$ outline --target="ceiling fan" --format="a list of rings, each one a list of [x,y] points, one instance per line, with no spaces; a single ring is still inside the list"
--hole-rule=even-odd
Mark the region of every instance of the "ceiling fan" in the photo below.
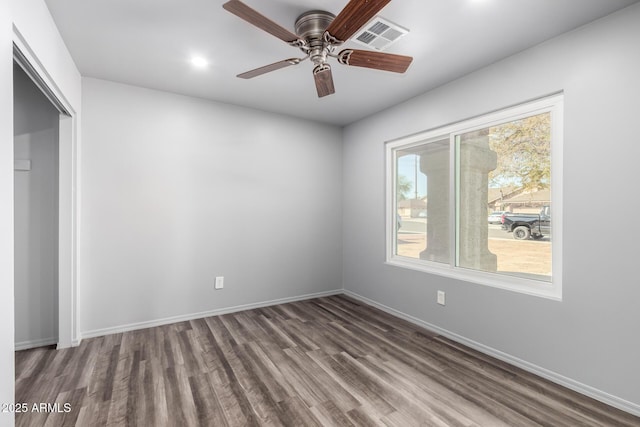
[[[273,71],[297,64],[308,59],[314,64],[313,73],[318,97],[322,97],[335,93],[331,67],[327,62],[329,57],[336,58],[338,62],[345,65],[369,68],[400,73],[404,73],[412,61],[413,57],[371,51],[352,49],[345,49],[336,54],[334,50],[352,36],[392,0],[351,0],[337,16],[325,11],[317,10],[308,11],[298,17],[295,23],[295,34],[269,19],[239,0],[231,0],[223,5],[224,9],[293,46],[298,48],[306,55],[301,58],[290,58],[239,74],[238,78],[249,79]]]

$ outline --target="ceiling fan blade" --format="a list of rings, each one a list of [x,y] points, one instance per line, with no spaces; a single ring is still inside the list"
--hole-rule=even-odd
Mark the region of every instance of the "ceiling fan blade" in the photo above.
[[[339,44],[346,41],[372,18],[392,0],[351,0],[326,29],[325,36],[331,44]]]
[[[293,33],[279,25],[250,7],[238,0],[231,0],[224,4],[223,3],[223,8],[244,20],[257,27],[290,44],[295,43],[299,40],[299,37]]]
[[[290,66],[299,64],[302,60],[298,58],[291,58],[271,64],[248,71],[237,75],[237,77],[245,79],[250,79],[272,71],[278,70]]]
[[[338,54],[338,61],[343,64],[353,66],[369,68],[400,73],[404,73],[412,62],[413,58],[409,56],[398,55],[379,52],[351,49],[345,49]]]
[[[331,67],[325,63],[314,68],[313,72],[318,96],[319,98],[335,93],[335,90],[332,76]]]

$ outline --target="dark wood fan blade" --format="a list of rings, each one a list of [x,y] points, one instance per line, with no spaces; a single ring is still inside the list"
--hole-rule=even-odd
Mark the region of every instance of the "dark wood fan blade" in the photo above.
[[[298,36],[269,19],[250,7],[238,0],[231,0],[224,4],[223,3],[223,8],[253,25],[263,30],[288,43],[295,43],[299,38]]]
[[[325,64],[316,67],[313,71],[316,86],[318,97],[323,97],[335,93],[335,90],[330,66]]]
[[[353,66],[369,68],[400,73],[404,73],[412,62],[413,58],[408,56],[398,55],[379,52],[351,49],[345,49],[338,54],[338,61],[343,64]]]
[[[345,7],[336,17],[325,31],[331,36],[328,41],[335,44],[346,41],[392,0],[351,0]]]
[[[236,76],[245,79],[250,79],[272,71],[278,70],[292,65],[296,65],[302,61],[297,58],[291,58],[271,64],[242,73]]]

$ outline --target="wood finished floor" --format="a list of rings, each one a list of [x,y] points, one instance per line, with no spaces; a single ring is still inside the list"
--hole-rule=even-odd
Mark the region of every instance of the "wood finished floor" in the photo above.
[[[16,402],[72,404],[70,413],[29,413],[16,415],[16,426],[126,426],[277,426],[536,426],[640,426],[640,419],[576,393],[341,295],[258,309],[84,340],[79,347],[65,350],[37,349],[16,352]]]

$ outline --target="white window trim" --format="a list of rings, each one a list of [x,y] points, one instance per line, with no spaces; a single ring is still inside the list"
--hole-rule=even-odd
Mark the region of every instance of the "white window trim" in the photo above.
[[[557,94],[438,128],[385,142],[386,176],[386,264],[416,270],[465,281],[559,301],[562,301],[562,263],[563,213],[562,208],[563,176],[563,94]],[[551,282],[541,281],[502,274],[477,271],[455,266],[456,253],[455,218],[456,213],[455,186],[455,136],[460,134],[546,112],[551,113],[551,203],[553,207],[552,274]],[[396,149],[410,147],[444,139],[450,137],[450,215],[452,220],[450,226],[450,247],[452,251],[449,264],[440,263],[395,255],[395,247],[397,240],[395,187],[397,175],[395,153]]]

